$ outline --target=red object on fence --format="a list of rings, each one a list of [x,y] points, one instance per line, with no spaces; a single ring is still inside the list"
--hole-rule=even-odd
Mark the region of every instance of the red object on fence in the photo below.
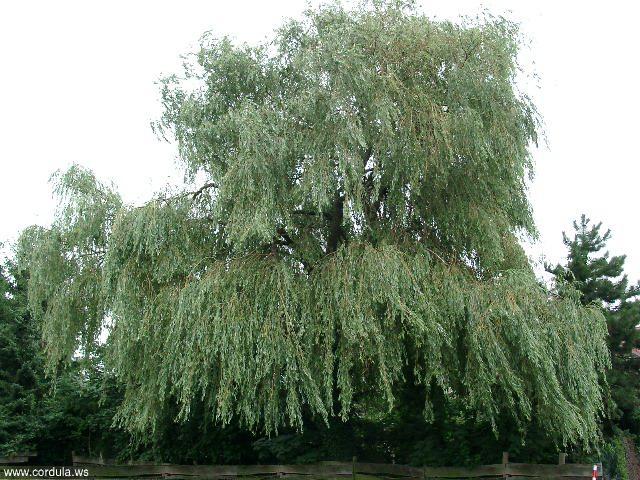
[[[595,464],[594,463],[593,469],[592,480],[597,480],[598,474],[598,466]]]

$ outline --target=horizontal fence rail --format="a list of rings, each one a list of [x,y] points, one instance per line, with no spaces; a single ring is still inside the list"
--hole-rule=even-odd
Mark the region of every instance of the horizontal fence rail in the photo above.
[[[313,464],[285,465],[184,465],[131,462],[127,464],[118,464],[110,460],[97,459],[73,455],[73,466],[83,466],[88,468],[90,478],[180,477],[222,478],[245,477],[287,477],[308,480],[335,478],[362,480],[389,479],[413,479],[417,480],[444,479],[495,479],[528,480],[543,479],[576,480],[592,479],[593,464],[531,464],[506,462],[501,464],[484,465],[473,467],[414,467],[402,465],[353,462],[321,462]],[[598,478],[602,478],[602,467],[598,464]]]
[[[32,452],[21,452],[23,453],[18,453],[14,455],[8,456],[0,456],[0,465],[9,465],[20,464],[29,462],[29,459],[38,455]]]

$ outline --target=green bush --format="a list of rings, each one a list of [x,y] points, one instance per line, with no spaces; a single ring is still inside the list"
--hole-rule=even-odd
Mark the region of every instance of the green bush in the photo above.
[[[618,432],[602,447],[602,457],[603,467],[608,474],[611,480],[629,480],[629,476],[627,466],[627,461],[624,440],[624,435],[622,432]]]

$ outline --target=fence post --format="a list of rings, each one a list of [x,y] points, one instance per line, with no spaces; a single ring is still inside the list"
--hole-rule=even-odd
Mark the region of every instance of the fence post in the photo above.
[[[567,454],[563,452],[561,452],[560,454],[559,452],[558,464],[560,465],[564,465],[566,462],[566,456]]]
[[[356,466],[357,458],[358,457],[354,456],[352,458],[352,480],[356,480]]]
[[[508,478],[508,473],[509,453],[507,452],[503,452],[502,456],[503,472],[503,477],[504,479]]]

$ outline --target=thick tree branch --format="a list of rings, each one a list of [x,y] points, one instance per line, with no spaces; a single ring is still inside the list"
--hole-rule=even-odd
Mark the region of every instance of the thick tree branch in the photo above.
[[[297,215],[301,215],[317,217],[322,217],[328,221],[331,217],[329,213],[309,210],[301,209],[296,209],[291,213]]]
[[[191,193],[192,197],[192,200],[194,200],[206,190],[206,189],[211,188],[218,188],[218,185],[214,182],[208,182],[200,187],[199,189]]]
[[[344,195],[338,194],[337,195],[330,213],[328,238],[327,243],[327,253],[335,252],[341,243],[345,238],[344,232],[342,224],[344,213]]]

